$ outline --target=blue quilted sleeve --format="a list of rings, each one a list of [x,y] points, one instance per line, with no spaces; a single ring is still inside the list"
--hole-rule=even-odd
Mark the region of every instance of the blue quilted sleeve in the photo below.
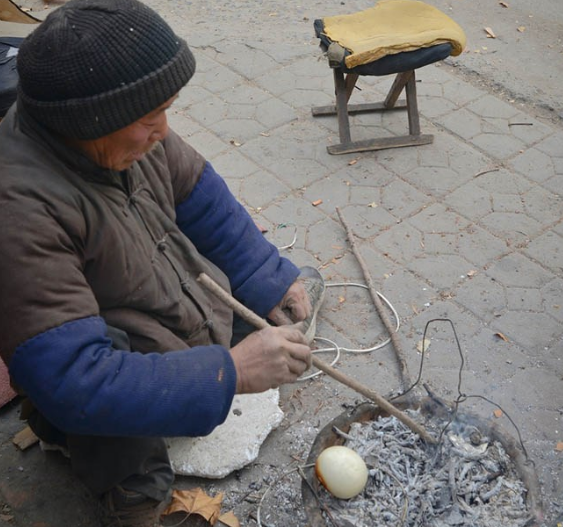
[[[66,433],[114,436],[199,436],[208,434],[227,417],[236,387],[236,371],[229,352],[219,345],[203,346],[161,354],[155,353],[144,354],[113,349],[106,335],[107,326],[101,317],[89,317],[74,320],[35,336],[17,348],[10,364],[10,374],[17,385],[24,389],[39,411],[58,428]]]
[[[263,317],[278,303],[299,274],[299,269],[288,260],[280,256],[277,248],[266,240],[244,208],[231,193],[223,179],[216,173],[211,164],[207,162],[199,181],[186,199],[176,207],[177,223],[182,231],[194,244],[201,254],[218,266],[229,278],[234,296],[249,308]]]

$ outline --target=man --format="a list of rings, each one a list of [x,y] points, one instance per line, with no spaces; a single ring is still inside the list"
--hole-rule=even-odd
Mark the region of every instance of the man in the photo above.
[[[268,243],[211,165],[167,127],[166,112],[195,71],[195,59],[184,41],[153,11],[136,0],[72,0],[55,11],[23,42],[18,55],[18,100],[0,125],[0,225],[0,337],[2,357],[8,365],[12,381],[28,397],[28,421],[42,440],[68,448],[73,470],[94,493],[102,496],[107,525],[153,526],[158,522],[158,508],[169,497],[173,476],[162,436],[205,436],[226,419],[234,393],[260,392],[297,379],[312,363],[309,344],[296,325],[282,325],[312,318],[319,304],[312,306],[297,268]],[[202,271],[208,274],[252,310],[279,325],[253,333],[232,331],[233,314],[195,280]],[[317,276],[308,279],[319,292]]]

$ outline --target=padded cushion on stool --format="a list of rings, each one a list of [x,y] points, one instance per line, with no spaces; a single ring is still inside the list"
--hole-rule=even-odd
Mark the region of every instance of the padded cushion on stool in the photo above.
[[[348,51],[345,61],[345,68],[351,69],[377,61],[389,55],[414,51],[447,43],[451,44],[451,55],[460,55],[465,45],[466,38],[462,29],[449,17],[437,9],[417,0],[382,0],[373,7],[353,14],[323,18],[320,27],[316,26],[317,36],[322,37],[327,41],[337,43]]]

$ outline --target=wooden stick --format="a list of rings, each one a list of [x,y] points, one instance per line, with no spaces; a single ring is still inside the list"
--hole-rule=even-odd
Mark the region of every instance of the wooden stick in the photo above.
[[[436,440],[428,434],[426,430],[407,415],[388,401],[375,391],[368,388],[354,379],[348,376],[328,365],[313,355],[312,362],[314,366],[336,380],[352,389],[374,402],[382,409],[402,422],[421,437],[425,442],[435,444]],[[198,281],[220,300],[233,310],[237,314],[246,321],[259,329],[269,327],[268,322],[260,317],[240,303],[207,275],[202,273],[198,276]]]
[[[345,229],[349,243],[356,258],[360,266],[374,305],[389,335],[397,357],[401,378],[402,389],[405,391],[412,385],[408,368],[397,333],[394,329],[388,316],[385,308],[374,286],[373,281],[362,256],[355,242],[355,237],[338,206],[336,209],[341,222]]]

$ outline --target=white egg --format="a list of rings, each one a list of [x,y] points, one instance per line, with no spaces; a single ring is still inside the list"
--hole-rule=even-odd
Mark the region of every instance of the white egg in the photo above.
[[[348,499],[353,497],[360,493],[365,487],[368,477],[368,470],[364,461],[354,450],[344,446],[333,446],[324,450],[318,457],[315,466],[316,474],[320,481],[327,490],[336,497],[342,499]]]

